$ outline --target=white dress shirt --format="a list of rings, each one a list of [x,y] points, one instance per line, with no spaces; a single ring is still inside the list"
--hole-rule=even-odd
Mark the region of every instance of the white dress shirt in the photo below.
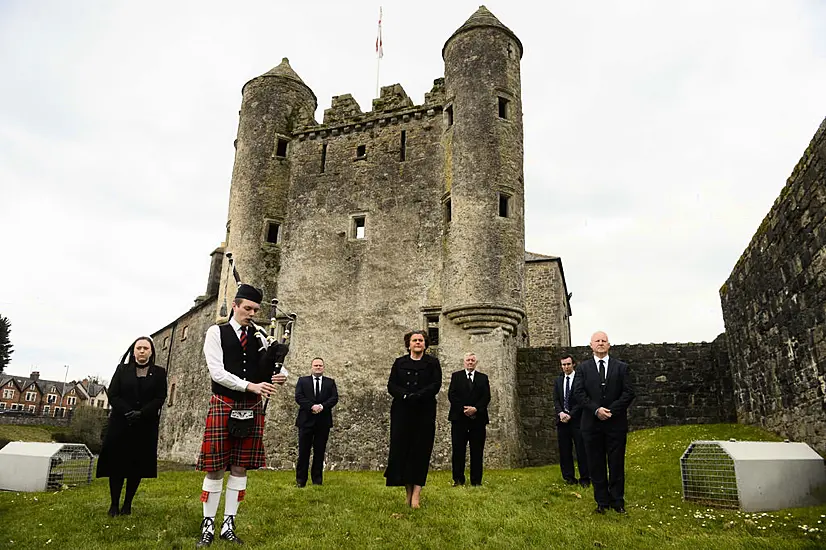
[[[466,368],[466,374],[471,383],[475,380],[472,379],[474,379],[475,369],[472,371],[468,371]]]
[[[204,353],[212,380],[221,385],[235,391],[246,391],[249,382],[231,373],[224,368],[223,359],[223,353],[221,342],[220,329],[218,325],[213,325],[206,331],[204,346]],[[240,342],[241,326],[233,317],[229,322]],[[254,345],[251,341],[253,337],[249,326],[247,331],[248,345]]]
[[[600,360],[604,361],[605,369],[605,375],[607,380],[608,374],[608,373],[609,356],[607,354],[604,358],[600,358],[594,355],[593,358],[594,359],[597,370],[597,374],[599,374],[599,362]]]

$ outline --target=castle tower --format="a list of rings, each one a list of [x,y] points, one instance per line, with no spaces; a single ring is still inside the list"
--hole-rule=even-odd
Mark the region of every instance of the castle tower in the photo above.
[[[226,251],[232,253],[244,282],[263,288],[266,300],[276,296],[278,274],[280,270],[280,245],[286,212],[290,178],[290,142],[297,127],[315,124],[314,113],[317,107],[317,99],[313,92],[290,67],[288,59],[284,58],[280,64],[268,72],[247,82],[242,89],[242,98],[230,195],[226,243]],[[229,282],[230,290],[226,293],[232,298],[234,281],[225,268],[222,273],[221,292]],[[222,294],[217,302],[219,307],[225,303]]]
[[[471,334],[483,334],[499,327],[513,335],[524,316],[524,219],[523,138],[520,73],[521,41],[483,6],[447,40],[444,47],[447,131],[446,136],[445,210],[450,219],[447,225],[442,293],[444,314]]]
[[[516,387],[517,334],[525,317],[523,139],[520,73],[521,41],[482,5],[446,42],[442,51],[445,64],[445,131],[443,138],[445,165],[443,204],[445,223],[441,284],[442,305],[440,357],[450,371],[460,367],[464,352],[472,351],[478,356],[480,369],[488,373],[491,384],[491,424],[488,431],[487,462],[493,466],[503,467],[519,463],[522,456]]]

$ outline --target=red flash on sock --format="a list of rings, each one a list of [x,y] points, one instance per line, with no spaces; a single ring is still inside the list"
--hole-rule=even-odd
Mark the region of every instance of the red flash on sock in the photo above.
[[[200,498],[200,500],[202,503],[206,503],[209,497],[210,493],[207,491],[202,491]]]
[[[245,490],[242,490],[238,492],[238,496],[237,500],[240,502],[244,500],[245,496]]]

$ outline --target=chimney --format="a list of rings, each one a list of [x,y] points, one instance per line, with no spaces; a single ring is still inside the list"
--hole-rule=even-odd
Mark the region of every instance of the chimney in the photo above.
[[[39,371],[32,371],[30,375],[30,378],[33,380],[37,380],[39,379],[40,375]]]

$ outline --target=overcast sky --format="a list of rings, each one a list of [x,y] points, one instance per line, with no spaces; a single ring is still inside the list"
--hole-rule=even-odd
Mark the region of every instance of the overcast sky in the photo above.
[[[366,112],[375,93],[375,42],[379,3],[360,1],[58,1],[0,0],[0,233],[4,247],[0,277],[0,313],[11,320],[14,351],[8,373],[24,375],[37,368],[48,379],[78,379],[90,373],[108,377],[134,336],[153,332],[177,318],[205,290],[210,252],[223,240],[242,85],[286,58],[319,98],[318,122],[333,96],[351,92]],[[672,1],[520,2],[495,0],[485,5],[521,38],[525,146],[526,240],[529,251],[561,256],[572,301],[573,344],[586,344],[593,330],[605,329],[613,343],[710,341],[724,330],[718,292],[826,114],[826,3],[819,1]],[[446,39],[478,8],[478,2],[384,1],[382,86],[399,82],[418,105],[444,70],[440,51]]]

